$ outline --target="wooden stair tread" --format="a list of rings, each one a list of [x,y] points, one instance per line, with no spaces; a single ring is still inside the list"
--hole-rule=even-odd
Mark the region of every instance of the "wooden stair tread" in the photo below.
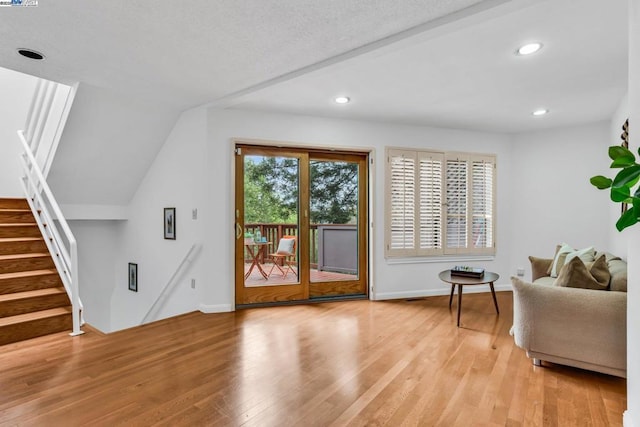
[[[32,277],[50,275],[54,274],[57,275],[57,269],[42,269],[40,270],[34,270],[6,273],[0,274],[0,280],[7,279],[13,279],[27,277]]]
[[[26,254],[18,254],[0,255],[0,261],[7,260],[27,259],[32,258],[37,258],[48,257],[51,255],[48,253],[28,253]]]
[[[45,240],[41,237],[10,237],[12,238],[7,237],[3,237],[1,238],[0,239],[0,243],[24,242],[36,241]]]
[[[70,306],[66,307],[62,307],[39,311],[1,318],[0,319],[0,327],[12,325],[27,322],[54,317],[62,315],[71,315],[72,311]]]
[[[12,293],[8,294],[0,295],[0,303],[5,302],[31,298],[45,296],[53,295],[66,294],[66,290],[62,287],[55,287],[51,288],[47,288],[36,290]]]
[[[0,198],[0,206],[10,209],[13,208],[29,208],[29,205],[27,199],[23,198]]]
[[[65,289],[54,265],[54,261],[47,249],[45,238],[41,235],[40,228],[26,199],[0,199],[0,345],[6,344],[71,329],[72,308]]]

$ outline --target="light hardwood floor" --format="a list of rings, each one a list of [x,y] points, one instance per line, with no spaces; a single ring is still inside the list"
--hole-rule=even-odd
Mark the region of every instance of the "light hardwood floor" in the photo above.
[[[456,307],[448,308],[448,296],[387,302],[355,301],[250,309],[229,313],[203,315],[195,313],[108,335],[92,331],[79,338],[58,334],[0,347],[0,425],[75,426],[151,425],[310,426],[343,425],[436,426],[506,425],[585,426],[621,425],[626,401],[626,380],[560,366],[534,367],[508,334],[512,317],[512,293],[500,292],[498,298],[501,314],[497,317],[490,294],[464,294],[461,327],[456,329]]]

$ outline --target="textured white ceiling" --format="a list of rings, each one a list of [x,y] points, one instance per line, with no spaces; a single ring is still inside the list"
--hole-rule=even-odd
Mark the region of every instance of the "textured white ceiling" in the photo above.
[[[126,1],[86,1],[48,0],[33,8],[0,8],[0,66],[67,83],[79,81],[95,87],[170,109],[183,109],[203,104],[326,116],[508,132],[520,132],[608,119],[627,88],[627,22],[625,1],[583,0],[322,0],[230,0],[178,2],[166,0]],[[512,54],[519,43],[534,39],[543,41],[545,48],[533,57],[517,58]],[[46,53],[47,59],[39,64],[19,57],[14,49],[27,46]],[[336,94],[348,94],[354,101],[346,106],[335,106],[331,100]],[[533,120],[529,112],[542,105],[552,110],[550,115]]]
[[[479,3],[481,0],[396,0],[194,0],[187,2],[163,0],[129,1],[123,0],[97,1],[46,0],[31,8],[1,8],[0,13],[0,66],[67,83],[79,81],[98,87],[126,92],[150,100],[169,103],[178,108],[186,108],[209,102],[360,47]],[[34,63],[17,56],[14,50],[19,47],[28,47],[42,52],[48,57],[44,63]],[[499,3],[506,0],[493,0],[485,3]]]
[[[450,24],[446,31],[427,31],[414,37],[234,99],[231,103],[236,107],[303,114],[516,133],[609,119],[625,94],[627,86],[627,4],[622,1],[582,0],[540,1],[520,8],[496,7],[490,16],[479,19],[472,17]],[[535,40],[544,42],[544,49],[529,57],[517,57],[513,53],[521,43]],[[332,97],[343,94],[353,98],[349,105],[335,105]],[[549,108],[550,115],[534,118],[530,113],[539,107]]]

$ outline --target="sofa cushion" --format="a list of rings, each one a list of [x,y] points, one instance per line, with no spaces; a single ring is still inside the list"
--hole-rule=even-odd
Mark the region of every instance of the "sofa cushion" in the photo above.
[[[555,284],[556,279],[553,278],[549,276],[543,276],[533,281],[534,284],[539,285],[546,285],[551,286]]]
[[[565,264],[562,268],[555,282],[556,286],[591,289],[598,290],[607,290],[609,286],[610,275],[605,256],[598,257],[597,261],[584,263],[577,255]]]
[[[532,280],[534,281],[539,278],[543,277],[548,276],[547,272],[551,265],[553,261],[553,259],[535,257],[533,256],[528,256],[531,264],[532,274]]]
[[[616,257],[608,261],[608,267],[611,275],[610,284],[610,290],[612,291],[627,292],[627,263],[619,258]]]
[[[549,276],[553,277],[557,277],[562,267],[571,260],[576,257],[580,258],[584,262],[591,262],[595,260],[595,251],[594,247],[588,247],[578,250],[573,249],[573,248],[565,243],[563,243],[557,251],[554,257],[554,262],[552,263],[550,271],[548,271]]]

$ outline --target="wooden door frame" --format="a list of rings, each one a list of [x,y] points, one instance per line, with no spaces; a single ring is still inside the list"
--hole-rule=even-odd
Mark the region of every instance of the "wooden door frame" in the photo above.
[[[245,287],[244,270],[244,244],[239,244],[243,236],[234,235],[234,274],[235,290],[234,301],[236,306],[241,305],[258,303],[309,300],[309,286],[308,279],[299,272],[308,270],[309,265],[308,256],[302,256],[304,250],[308,255],[308,243],[299,237],[304,233],[308,233],[308,221],[302,221],[302,217],[306,214],[304,210],[309,203],[309,190],[299,184],[298,238],[298,284],[287,284],[249,288]],[[245,154],[237,154],[237,149],[249,150],[251,154],[286,157],[299,159],[298,182],[308,182],[309,177],[308,162],[308,154],[300,150],[290,150],[277,147],[255,146],[236,142],[234,149],[235,178],[234,187],[234,225],[237,234],[239,225],[244,235],[244,204],[241,196],[243,192],[236,191],[240,182],[244,186],[244,166],[242,162]],[[262,300],[265,295],[271,298],[267,301]],[[243,268],[239,267],[241,261]]]
[[[235,149],[241,146],[249,146],[257,149],[261,148],[268,151],[277,150],[282,150],[286,152],[354,154],[365,157],[364,163],[365,167],[359,173],[359,179],[365,179],[365,187],[362,199],[359,203],[359,208],[366,212],[367,218],[362,224],[361,229],[363,231],[361,239],[365,240],[365,249],[364,268],[361,264],[359,268],[365,276],[365,295],[367,299],[375,298],[374,291],[374,276],[373,271],[374,245],[375,236],[373,234],[374,205],[375,169],[375,149],[371,147],[353,147],[319,146],[307,145],[303,143],[246,138],[231,138],[232,146],[233,170],[232,175],[233,179],[232,186],[232,224],[235,231],[236,219],[235,213],[239,195],[236,190],[236,184],[239,174],[243,169],[237,170]],[[238,298],[238,283],[244,283],[238,280],[238,272],[236,267],[237,251],[234,231],[233,235],[234,257],[232,266],[234,273],[234,281],[231,285],[233,297],[231,302],[234,311],[240,304],[236,302]],[[299,300],[302,304],[313,302],[309,297],[308,284],[305,299]],[[306,206],[309,205],[308,188],[306,190]],[[306,247],[301,246],[299,250],[309,250],[307,241]],[[304,266],[308,271],[308,256]],[[308,235],[308,229],[304,232]]]

